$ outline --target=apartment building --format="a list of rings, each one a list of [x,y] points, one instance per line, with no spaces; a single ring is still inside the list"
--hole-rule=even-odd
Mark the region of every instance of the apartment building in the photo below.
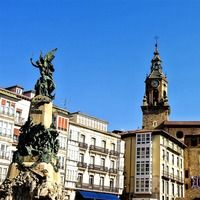
[[[85,199],[89,198],[94,199],[119,199],[119,197],[122,193],[124,184],[123,185],[124,176],[123,178],[124,160],[124,141],[121,140],[121,136],[115,133],[111,133],[107,131],[108,124],[107,122],[87,115],[79,112],[70,114],[69,137],[69,141],[76,143],[74,151],[78,146],[78,151],[71,153],[77,161],[77,165],[78,169],[76,173],[78,178],[76,184],[76,199]]]
[[[32,91],[28,91],[23,94],[23,88],[19,86],[12,86],[14,87],[5,88],[7,89],[0,88],[0,185],[6,177],[9,165],[11,163],[12,157],[12,153],[16,150],[16,146],[18,139],[19,134],[19,130],[21,126],[27,119],[29,111],[30,103],[30,99],[33,92]]]
[[[108,123],[102,120],[84,114],[79,112],[71,113],[66,110],[54,105],[53,108],[53,122],[56,128],[59,132],[59,138],[60,146],[58,154],[59,164],[59,169],[62,183],[66,193],[66,199],[72,200],[77,199],[84,199],[88,195],[97,199],[119,199],[118,197],[122,194],[123,188],[124,147],[124,143],[121,139],[121,135],[114,133],[110,133],[107,129]],[[31,98],[35,95],[33,91],[24,91],[22,87],[18,86],[13,86],[5,89],[1,87],[0,92],[0,185],[6,177],[7,171],[12,159],[12,154],[15,150],[20,132],[20,128],[28,118]]]
[[[184,149],[186,146],[168,133],[162,130],[155,130],[151,131],[145,130],[139,130],[137,131],[129,131],[123,134],[122,137],[125,141],[126,145],[125,150],[125,159],[126,163],[125,168],[125,192],[124,199],[139,200],[152,200],[156,199],[163,200],[174,200],[177,198],[184,198]]]

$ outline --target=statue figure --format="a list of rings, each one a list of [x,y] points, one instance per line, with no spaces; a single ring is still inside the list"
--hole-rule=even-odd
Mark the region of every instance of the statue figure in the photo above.
[[[53,76],[54,68],[52,62],[51,64],[52,60],[56,57],[54,55],[57,49],[57,47],[49,52],[44,56],[42,55],[42,51],[39,58],[34,64],[32,57],[30,60],[33,66],[39,68],[40,72],[40,77],[37,81],[36,86],[35,84],[36,95],[41,95],[49,97],[50,99],[54,99],[54,95],[51,94],[55,88],[55,84],[53,80]]]

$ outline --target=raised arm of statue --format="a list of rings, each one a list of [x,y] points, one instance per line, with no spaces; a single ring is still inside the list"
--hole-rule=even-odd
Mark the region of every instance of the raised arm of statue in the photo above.
[[[39,66],[34,63],[32,58],[30,58],[31,64],[35,67],[39,68]]]

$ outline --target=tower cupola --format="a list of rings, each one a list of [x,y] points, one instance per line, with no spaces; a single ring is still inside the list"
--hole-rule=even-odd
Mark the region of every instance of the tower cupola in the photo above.
[[[151,61],[151,67],[150,72],[147,76],[145,82],[145,94],[143,100],[143,105],[141,106],[143,114],[143,128],[150,129],[158,127],[162,122],[168,119],[168,116],[170,112],[170,108],[168,104],[168,99],[167,95],[168,89],[168,83],[167,78],[164,74],[162,70],[162,61],[159,54],[157,42],[155,45],[154,55],[152,60]]]

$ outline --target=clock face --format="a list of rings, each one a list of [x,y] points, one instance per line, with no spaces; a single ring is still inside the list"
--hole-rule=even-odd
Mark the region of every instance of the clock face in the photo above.
[[[152,80],[151,84],[153,88],[154,86],[154,88],[158,87],[159,83],[159,81],[157,80]]]

